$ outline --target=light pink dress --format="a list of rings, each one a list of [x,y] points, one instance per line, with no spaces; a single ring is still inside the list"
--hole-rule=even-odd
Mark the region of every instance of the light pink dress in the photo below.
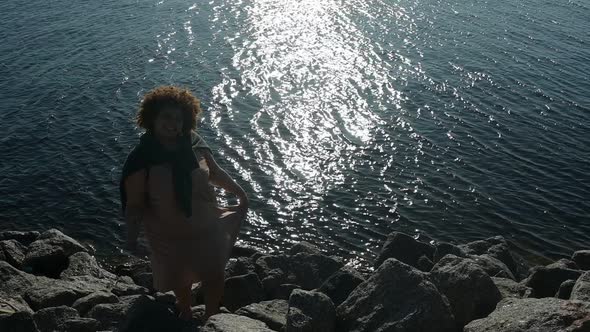
[[[222,208],[217,205],[213,189],[209,183],[209,169],[203,155],[204,149],[194,149],[200,167],[192,171],[192,216],[188,219],[176,203],[170,165],[163,164],[151,167],[147,179],[143,170],[131,175],[126,182],[128,197],[144,197],[147,189],[149,205],[144,208],[143,226],[152,252],[151,259],[155,289],[162,292],[185,288],[199,281],[223,278],[224,270],[239,231],[240,224],[244,216],[240,213]]]

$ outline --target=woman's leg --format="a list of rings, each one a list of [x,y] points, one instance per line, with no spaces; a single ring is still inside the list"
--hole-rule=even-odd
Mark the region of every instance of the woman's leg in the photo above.
[[[188,320],[192,318],[191,308],[192,300],[191,286],[189,285],[187,286],[181,286],[174,290],[175,295],[177,300],[176,301],[176,306],[179,312],[179,316],[181,319]]]
[[[220,306],[224,291],[224,273],[219,274],[219,272],[215,277],[211,277],[203,281],[204,292],[205,312],[205,320],[211,316],[219,313]]]

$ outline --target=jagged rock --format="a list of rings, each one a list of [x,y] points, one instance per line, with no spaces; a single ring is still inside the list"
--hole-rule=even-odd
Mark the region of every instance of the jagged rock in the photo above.
[[[102,303],[115,303],[119,301],[117,296],[109,292],[96,292],[83,297],[78,299],[73,303],[72,307],[78,311],[80,315],[84,315],[91,309],[95,306]]]
[[[467,244],[458,246],[469,255],[482,255],[486,254],[501,261],[507,266],[514,276],[517,281],[521,280],[528,275],[528,266],[525,260],[519,255],[510,250],[508,242],[501,236],[497,236],[486,239],[472,242]]]
[[[584,273],[581,277],[578,278],[573,287],[570,298],[572,300],[578,300],[590,302],[590,271]]]
[[[468,256],[469,255],[458,246],[450,243],[445,242],[441,242],[441,243],[436,244],[433,262],[435,264],[446,255],[450,254],[454,255],[458,257],[462,257],[467,258]]]
[[[434,265],[434,263],[427,257],[423,255],[418,260],[417,265],[416,263],[416,268],[424,272],[429,272],[432,268]]]
[[[590,250],[580,250],[575,252],[574,253],[571,259],[574,261],[581,270],[590,270]]]
[[[67,306],[60,306],[56,307],[45,308],[38,311],[33,316],[37,326],[40,331],[41,332],[66,331],[65,321],[72,319],[79,318],[78,312],[74,309]]]
[[[525,285],[533,289],[531,296],[536,298],[549,297],[553,297],[558,291],[561,284],[568,279],[576,280],[581,275],[581,271],[560,267],[562,266],[554,266],[552,267],[548,266],[538,266],[531,269],[531,274],[526,279],[522,281]]]
[[[46,283],[36,284],[24,293],[24,298],[34,310],[39,310],[50,307],[66,306],[70,306],[79,298],[85,295],[78,289],[69,285],[61,283],[54,283],[50,284]]]
[[[250,304],[239,309],[235,313],[238,315],[246,316],[266,323],[269,328],[276,331],[280,331],[285,326],[287,318],[286,319],[289,306],[289,302],[285,300],[273,300],[269,301],[264,301],[257,303]]]
[[[469,255],[468,257],[471,259],[491,277],[508,278],[514,280],[516,280],[515,276],[505,264],[499,260],[486,254],[482,255]]]
[[[433,332],[454,331],[455,325],[454,318],[448,301],[426,277],[426,274],[395,259],[387,259],[381,265],[366,281],[357,286],[349,296],[337,309],[337,331],[367,332],[391,329],[395,329],[399,331],[426,331]]]
[[[439,290],[446,296],[450,303],[455,320],[459,327],[463,326],[472,320],[483,317],[493,311],[496,305],[501,299],[501,294],[489,275],[472,260],[468,258],[463,258],[452,255],[447,255],[440,260],[432,269],[430,273],[430,277]]]
[[[68,319],[63,323],[64,331],[71,332],[93,332],[97,331],[99,324],[95,319],[79,317],[77,318]]]
[[[273,332],[265,323],[248,317],[230,314],[221,313],[210,317],[200,331],[203,332]]]
[[[321,253],[320,249],[316,246],[308,242],[304,241],[303,241],[293,245],[290,249],[288,253],[289,255],[293,256],[299,253],[305,253],[315,255],[320,255]]]
[[[398,232],[391,232],[388,236],[375,262],[374,267],[377,268],[388,258],[394,258],[406,264],[416,267],[419,259],[421,256],[425,256],[430,259],[434,256],[435,249],[432,245],[415,240],[414,238],[406,234]]]
[[[342,262],[330,257],[323,255],[311,254],[300,252],[293,256],[277,255],[272,256],[268,255],[258,258],[255,263],[256,271],[260,278],[268,298],[276,298],[280,295],[279,290],[280,285],[285,284],[294,284],[298,285],[302,288],[308,290],[319,287],[326,279],[343,266]]]
[[[22,296],[25,292],[28,289],[35,283],[36,277],[32,275],[28,274],[17,269],[5,261],[0,261],[0,292],[8,296]]]
[[[251,273],[256,273],[255,267],[253,263],[249,258],[245,257],[234,258],[230,259],[225,269],[225,279],[241,275],[245,275]]]
[[[60,275],[61,278],[89,275],[98,278],[116,279],[118,277],[116,275],[100,267],[97,262],[95,257],[90,255],[86,252],[79,252],[71,255],[68,259],[69,263],[68,266]]]
[[[333,302],[335,306],[340,305],[359,284],[365,281],[362,275],[357,271],[349,267],[343,267],[327,279],[317,290],[327,295]]]
[[[241,245],[234,245],[231,252],[231,257],[235,258],[244,257],[250,257],[255,254],[260,252],[254,248],[239,246]]]
[[[0,241],[9,240],[15,240],[26,246],[27,246],[34,241],[39,237],[40,233],[36,231],[27,231],[23,232],[19,231],[5,231],[0,233]]]
[[[9,315],[0,315],[0,331],[5,332],[37,332],[39,331],[36,326],[33,317],[33,313],[26,311],[22,311]]]
[[[191,307],[191,311],[192,317],[198,324],[199,325],[203,325],[206,321],[205,322],[205,317],[206,309],[204,304],[202,304],[195,306]],[[224,313],[228,314],[231,313],[227,308],[223,307],[221,307],[219,313]]]
[[[0,241],[0,260],[6,261],[10,264],[17,268],[21,268],[25,257],[25,253],[27,249],[26,247],[16,240],[12,239]]]
[[[144,272],[136,275],[134,279],[131,280],[136,284],[149,290],[150,293],[154,291],[153,280],[153,273],[149,272]]]
[[[565,300],[570,299],[571,294],[576,281],[571,279],[563,282],[559,287],[559,289],[555,296],[556,298],[563,299]]]
[[[149,261],[141,260],[137,260],[135,261],[129,262],[122,264],[117,265],[114,270],[114,273],[119,276],[130,277],[136,284],[151,290],[153,289],[153,279],[151,266]]]
[[[32,242],[29,246],[23,263],[24,269],[29,269],[35,274],[39,274],[54,278],[59,277],[60,273],[68,266],[68,257],[73,254],[82,251],[86,251],[85,247],[75,240],[59,231],[54,228],[41,234],[36,241]]]
[[[246,305],[264,300],[264,290],[257,274],[253,273],[249,273],[249,274],[241,276],[232,277],[225,280],[224,290],[223,303],[230,311],[234,311]]]
[[[548,268],[559,268],[566,269],[579,270],[579,268],[575,262],[571,260],[563,258],[546,266]]]
[[[516,298],[524,298],[529,297],[532,292],[532,289],[526,286],[511,279],[506,278],[490,277],[500,292],[503,298],[513,297]]]
[[[8,296],[10,295],[0,293],[0,316],[6,316],[11,315],[18,312],[26,312],[33,313],[33,311],[30,307],[22,297],[17,295],[15,296]]]
[[[288,310],[285,328],[285,332],[330,332],[334,331],[335,321],[335,310],[334,305],[328,296],[320,292],[308,291],[298,289],[293,291],[288,302]]]
[[[525,299],[507,298],[499,303],[496,309],[488,317],[472,321],[464,328],[463,332],[494,332],[498,331],[509,332],[529,332],[560,331],[581,332],[590,331],[590,303],[577,301],[569,301],[553,298],[544,298],[540,299],[530,298]]]

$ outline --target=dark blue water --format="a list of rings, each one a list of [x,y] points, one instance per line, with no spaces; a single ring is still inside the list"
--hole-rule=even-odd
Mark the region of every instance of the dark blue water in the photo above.
[[[117,253],[123,238],[117,188],[122,163],[140,133],[132,121],[142,95],[157,85],[172,84],[188,87],[202,100],[205,110],[198,129],[215,150],[217,159],[249,192],[253,206],[240,237],[241,243],[265,250],[282,250],[291,242],[306,240],[320,245],[327,253],[342,255],[353,265],[365,265],[373,259],[387,233],[397,230],[441,240],[463,242],[499,234],[506,236],[530,259],[565,257],[590,243],[590,40],[590,5],[584,1],[378,1],[248,0],[235,2],[137,1],[46,1],[0,2],[0,229],[46,229],[54,226],[99,248],[102,253]]]

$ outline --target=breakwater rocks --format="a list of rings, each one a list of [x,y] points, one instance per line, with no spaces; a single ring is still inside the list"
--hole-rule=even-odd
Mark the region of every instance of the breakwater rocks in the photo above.
[[[406,234],[394,232],[389,235],[375,263],[375,271],[362,273],[344,265],[341,259],[324,255],[311,244],[300,242],[283,254],[272,255],[240,249],[227,265],[222,312],[204,321],[203,293],[199,284],[193,286],[193,319],[189,321],[178,320],[174,306],[175,298],[172,293],[156,293],[151,287],[152,275],[148,262],[132,258],[128,262],[106,269],[99,265],[88,247],[56,230],[42,232],[0,232],[0,332],[53,331],[197,331],[208,332],[273,331],[364,332],[377,331],[472,332],[495,331],[560,331],[581,332],[590,331],[590,250],[576,252],[570,259],[562,259],[549,265],[529,268],[524,260],[510,250],[503,237],[495,237],[461,245],[421,242]]]

